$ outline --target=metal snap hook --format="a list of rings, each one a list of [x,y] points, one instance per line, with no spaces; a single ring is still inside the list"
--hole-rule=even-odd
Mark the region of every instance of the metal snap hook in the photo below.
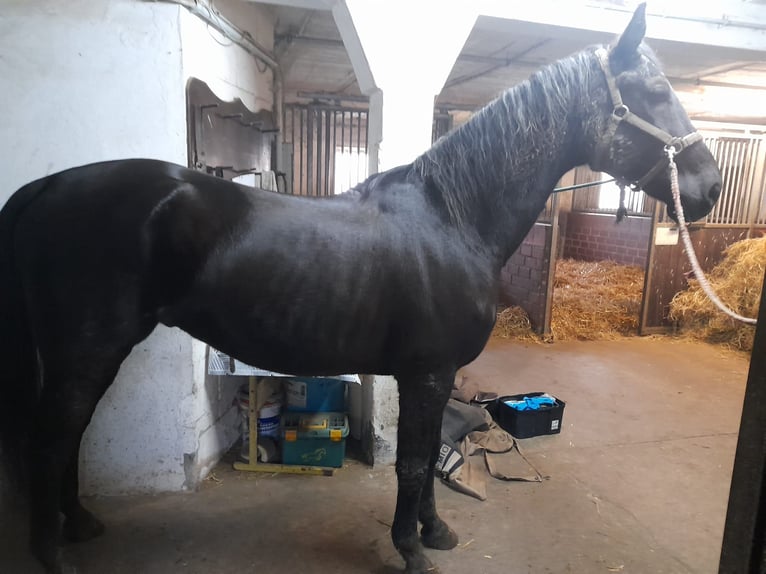
[[[664,146],[664,151],[670,163],[674,163],[674,158],[677,153],[679,153],[682,148],[678,148],[677,145],[679,142],[672,141]]]
[[[685,142],[680,138],[674,138],[665,145],[665,150],[672,149],[673,153],[676,154],[680,153],[685,147]]]

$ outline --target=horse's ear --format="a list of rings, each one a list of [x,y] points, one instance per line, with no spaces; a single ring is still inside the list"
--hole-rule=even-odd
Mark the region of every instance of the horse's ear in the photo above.
[[[612,61],[616,64],[618,68],[625,67],[637,57],[637,50],[644,37],[646,29],[646,19],[645,15],[646,3],[641,3],[636,9],[630,22],[612,50]]]

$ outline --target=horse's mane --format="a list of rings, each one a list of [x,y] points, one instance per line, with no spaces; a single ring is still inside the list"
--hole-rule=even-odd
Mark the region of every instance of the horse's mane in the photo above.
[[[532,182],[531,164],[536,162],[552,148],[549,142],[555,142],[566,136],[574,121],[580,121],[589,114],[586,108],[593,105],[588,92],[593,74],[600,73],[591,48],[544,67],[521,83],[507,90],[476,114],[465,124],[439,140],[428,150],[414,161],[413,167],[426,180],[436,185],[442,193],[453,221],[459,223],[463,220],[466,205],[481,192],[481,188],[491,187],[499,191],[498,198],[512,187],[515,193],[526,194]],[[577,118],[571,117],[573,110],[578,111]]]

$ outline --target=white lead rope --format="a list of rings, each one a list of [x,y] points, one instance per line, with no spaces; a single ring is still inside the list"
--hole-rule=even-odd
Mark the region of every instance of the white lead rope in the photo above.
[[[682,239],[684,243],[685,249],[696,278],[705,293],[712,302],[723,312],[734,319],[746,323],[755,325],[757,323],[756,319],[741,316],[730,309],[719,299],[709,283],[700,266],[695,253],[686,224],[680,199],[680,194],[678,180],[678,172],[674,157],[676,153],[674,146],[666,146],[665,150],[668,157],[670,170],[672,193]]]

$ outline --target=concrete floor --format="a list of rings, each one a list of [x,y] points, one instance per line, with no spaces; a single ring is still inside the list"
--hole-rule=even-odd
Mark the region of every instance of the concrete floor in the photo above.
[[[507,394],[543,390],[567,401],[561,434],[520,441],[530,459],[551,479],[541,484],[507,483],[488,478],[488,500],[483,503],[437,484],[440,513],[460,535],[460,545],[452,551],[428,551],[443,574],[600,573],[716,573],[748,361],[746,357],[698,343],[636,338],[606,342],[578,342],[541,345],[494,340],[465,373],[483,390]],[[371,468],[350,459],[333,478],[237,473],[224,463],[197,493],[88,499],[87,504],[108,524],[105,537],[66,549],[79,574],[206,574],[294,572],[300,574],[360,573],[393,574],[404,566],[388,538],[396,491],[393,467]],[[3,522],[0,573],[31,574],[39,571],[24,555],[23,529],[10,528]]]

